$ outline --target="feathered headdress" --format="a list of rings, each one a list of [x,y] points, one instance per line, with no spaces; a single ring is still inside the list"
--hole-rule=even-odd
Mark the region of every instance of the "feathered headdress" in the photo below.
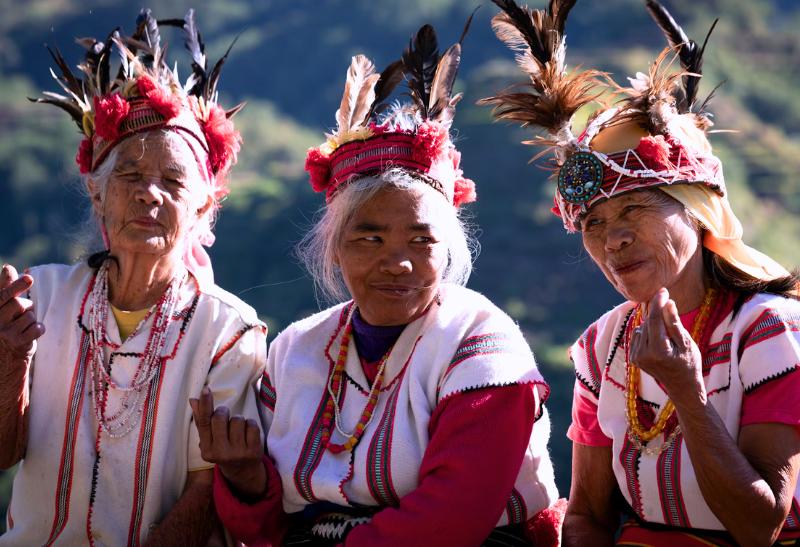
[[[474,182],[464,177],[460,166],[460,155],[448,136],[456,106],[462,94],[453,95],[452,91],[461,57],[461,44],[471,22],[470,16],[459,41],[440,54],[435,30],[429,25],[423,26],[412,38],[401,59],[392,63],[380,73],[376,72],[373,63],[361,54],[354,57],[348,70],[343,97],[336,115],[337,127],[320,147],[309,149],[306,165],[314,191],[326,193],[327,201],[331,200],[342,186],[356,178],[374,175],[390,168],[400,167],[414,172],[418,178],[434,187],[456,206],[475,200]],[[395,105],[387,115],[385,102],[403,78],[407,80],[411,104]]]
[[[507,91],[479,102],[494,105],[494,116],[543,130],[547,134],[525,144],[545,145],[555,153],[557,189],[553,211],[561,217],[567,230],[575,232],[580,215],[596,202],[630,190],[676,183],[704,183],[724,195],[724,184],[720,162],[711,152],[704,132],[711,124],[705,109],[707,100],[698,106],[697,95],[705,43],[700,47],[688,37],[663,6],[655,0],[646,0],[647,8],[667,35],[670,46],[661,53],[647,74],[638,73],[631,81],[631,87],[622,89],[610,82],[606,74],[595,70],[570,72],[566,71],[564,29],[567,16],[577,0],[551,0],[547,10],[533,10],[519,6],[512,0],[493,0],[503,11],[492,20],[497,37],[517,53],[517,64],[531,77],[527,89]],[[574,112],[608,92],[623,94],[619,107],[597,111],[587,126],[577,137],[571,132]],[[607,143],[614,127],[629,138],[632,132],[635,141],[622,147]],[[680,59],[682,70],[674,71],[672,59]]]
[[[135,32],[130,36],[124,36],[117,27],[103,42],[88,37],[76,40],[87,49],[83,62],[78,65],[79,73],[74,74],[58,50],[49,50],[61,74],[50,72],[66,94],[44,92],[44,97],[29,100],[58,106],[69,114],[85,137],[80,146],[76,159],[82,173],[90,173],[100,165],[114,147],[129,135],[159,128],[174,130],[183,135],[195,151],[201,150],[198,159],[214,181],[214,195],[217,200],[227,195],[225,176],[237,157],[242,139],[230,119],[243,105],[225,111],[217,103],[217,85],[221,69],[231,49],[208,71],[204,44],[194,18],[194,10],[189,10],[185,18],[158,21],[152,17],[150,10],[143,10],[137,18]],[[165,25],[183,27],[186,47],[192,56],[191,72],[185,83],[180,82],[177,71],[169,68],[165,62],[166,46],[162,47],[159,27]],[[115,77],[111,77],[111,61],[115,51],[120,66]]]

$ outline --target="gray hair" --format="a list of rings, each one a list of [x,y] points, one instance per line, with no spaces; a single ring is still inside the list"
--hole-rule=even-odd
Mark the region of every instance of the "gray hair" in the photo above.
[[[348,183],[338,191],[334,199],[321,210],[315,223],[297,246],[296,255],[303,263],[313,279],[319,300],[331,302],[340,302],[350,298],[340,268],[334,263],[340,236],[345,227],[359,209],[382,189],[389,188],[408,190],[419,190],[434,197],[432,203],[441,204],[436,216],[442,223],[448,251],[448,262],[441,281],[462,285],[466,284],[472,271],[473,259],[479,253],[479,244],[473,235],[473,231],[463,213],[447,202],[439,192],[404,169],[392,168],[374,177],[363,177]]]
[[[82,190],[90,201],[90,208],[82,227],[79,238],[82,245],[89,254],[102,250],[103,243],[100,228],[103,219],[97,217],[97,213],[91,203],[94,197],[89,189],[91,180],[100,196],[101,203],[105,201],[109,181],[119,159],[119,148],[117,144],[108,155],[93,172],[82,175]],[[213,204],[205,215],[198,220],[191,233],[211,233],[216,220],[219,207],[219,203],[215,199]],[[209,184],[203,183],[202,187],[206,188],[209,196],[213,197],[212,189],[213,179]],[[149,132],[128,137],[130,138],[137,137],[141,140],[144,154],[144,141]],[[160,130],[153,130],[167,136],[174,135],[172,131]]]

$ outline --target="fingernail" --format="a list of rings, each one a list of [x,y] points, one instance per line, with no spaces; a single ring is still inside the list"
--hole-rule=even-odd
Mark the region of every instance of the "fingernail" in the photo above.
[[[202,395],[209,395],[211,392],[209,387],[207,386],[205,386],[202,390]]]

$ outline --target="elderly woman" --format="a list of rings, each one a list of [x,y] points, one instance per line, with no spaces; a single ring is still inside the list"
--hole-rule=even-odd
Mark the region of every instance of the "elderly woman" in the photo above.
[[[515,322],[482,296],[462,287],[471,270],[470,246],[457,206],[475,199],[472,182],[462,177],[458,154],[447,135],[457,97],[450,96],[461,47],[456,43],[439,58],[434,30],[427,25],[417,33],[403,59],[379,74],[364,56],[353,57],[335,131],[321,148],[310,150],[307,164],[315,190],[327,192],[327,209],[301,247],[301,254],[323,291],[345,302],[289,326],[270,346],[267,368],[260,385],[260,407],[269,458],[263,459],[256,426],[215,411],[209,394],[193,402],[204,459],[217,462],[215,504],[226,527],[239,539],[248,544],[381,546],[396,545],[525,545],[525,521],[547,508],[557,497],[547,447],[549,424],[543,405],[549,391]],[[414,104],[398,106],[376,123],[369,118],[406,72]]]
[[[205,77],[205,62],[198,63],[194,77],[199,96],[186,95],[161,58],[156,22],[145,11],[140,20],[140,34],[130,38],[113,37],[127,61],[117,80],[106,81],[111,42],[91,44],[84,67],[90,78],[82,82],[70,73],[58,79],[73,95],[72,100],[50,94],[44,102],[54,102],[75,115],[86,136],[77,158],[106,247],[83,264],[37,266],[19,278],[12,267],[4,266],[0,280],[0,463],[5,469],[19,462],[5,536],[0,537],[0,545],[206,545],[214,525],[211,466],[202,459],[187,399],[208,388],[233,411],[257,418],[256,399],[249,386],[261,375],[265,361],[265,328],[252,309],[214,284],[209,263],[200,243],[211,243],[210,225],[225,189],[225,176],[239,148],[239,139],[224,111],[211,100],[216,82]],[[143,47],[146,42],[152,47],[137,53],[124,45]],[[187,16],[187,28],[195,28],[191,11]],[[58,65],[67,67],[58,54]]]
[[[693,42],[676,43],[657,60],[648,76],[639,74],[621,107],[599,114],[577,140],[568,130],[572,113],[597,94],[592,73],[568,75],[563,71],[562,30],[566,12],[557,1],[540,31],[551,36],[555,49],[533,54],[537,32],[528,30],[532,15],[503,3],[505,11],[495,24],[530,45],[523,53],[526,66],[549,66],[549,72],[531,72],[534,89],[524,110],[508,93],[492,98],[500,117],[530,121],[547,129],[558,160],[556,208],[569,231],[581,231],[584,247],[612,285],[627,300],[594,322],[570,349],[577,373],[570,438],[574,441],[571,497],[564,526],[565,545],[613,545],[622,514],[626,520],[616,541],[621,545],[749,545],[794,544],[800,535],[800,510],[797,480],[800,467],[800,408],[797,397],[800,387],[800,304],[792,297],[798,290],[798,278],[741,241],[741,226],[727,202],[720,161],[713,155],[703,130],[711,124],[695,103],[702,49]],[[660,4],[649,0],[648,7],[669,36],[686,36]],[[670,73],[667,58],[677,54],[686,72]]]

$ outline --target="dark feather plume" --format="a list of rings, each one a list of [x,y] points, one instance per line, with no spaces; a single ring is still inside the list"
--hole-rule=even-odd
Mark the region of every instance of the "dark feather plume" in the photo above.
[[[683,77],[683,87],[676,96],[677,108],[679,113],[691,112],[697,100],[697,94],[702,73],[703,56],[707,42],[718,21],[716,19],[707,34],[701,47],[693,40],[689,38],[682,28],[663,5],[656,0],[646,0],[646,6],[651,15],[666,37],[671,47],[676,50],[683,70],[688,73]]]
[[[239,38],[238,34],[229,46],[225,53],[215,64],[211,71],[208,75],[203,95],[206,100],[211,100],[214,96],[216,92],[217,83],[219,79],[222,67],[226,61],[229,54]]]
[[[205,53],[205,46],[194,18],[194,10],[190,9],[186,15],[182,26],[185,33],[185,47],[190,52],[192,59],[191,67],[193,76],[192,78],[193,84],[187,92],[193,95],[201,95],[205,88],[207,79],[206,70],[207,59]]]
[[[53,50],[47,45],[47,49],[53,59],[61,72],[61,76],[56,76],[57,81],[77,96],[81,96],[83,93],[83,84],[81,79],[79,79],[74,75],[58,49]]]
[[[517,86],[493,96],[481,99],[478,104],[493,105],[495,118],[514,121],[523,125],[542,128],[558,140],[569,139],[572,117],[578,109],[599,97],[602,92],[597,90],[599,77],[604,73],[592,70],[568,74],[564,65],[565,45],[563,33],[568,15],[576,0],[551,0],[547,10],[533,10],[521,7],[513,0],[492,0],[503,11],[492,19],[492,27],[499,39],[515,52],[517,64],[530,76],[530,83],[523,86]]]
[[[423,118],[427,119],[430,103],[430,94],[433,81],[440,58],[436,33],[432,26],[426,24],[414,35],[407,49],[403,52],[402,59],[410,93]]]
[[[380,110],[382,105],[404,78],[404,65],[402,60],[398,60],[393,62],[389,65],[380,73],[380,77],[376,83],[374,88],[375,96],[374,100],[365,118],[360,122],[365,125],[371,117]]]

